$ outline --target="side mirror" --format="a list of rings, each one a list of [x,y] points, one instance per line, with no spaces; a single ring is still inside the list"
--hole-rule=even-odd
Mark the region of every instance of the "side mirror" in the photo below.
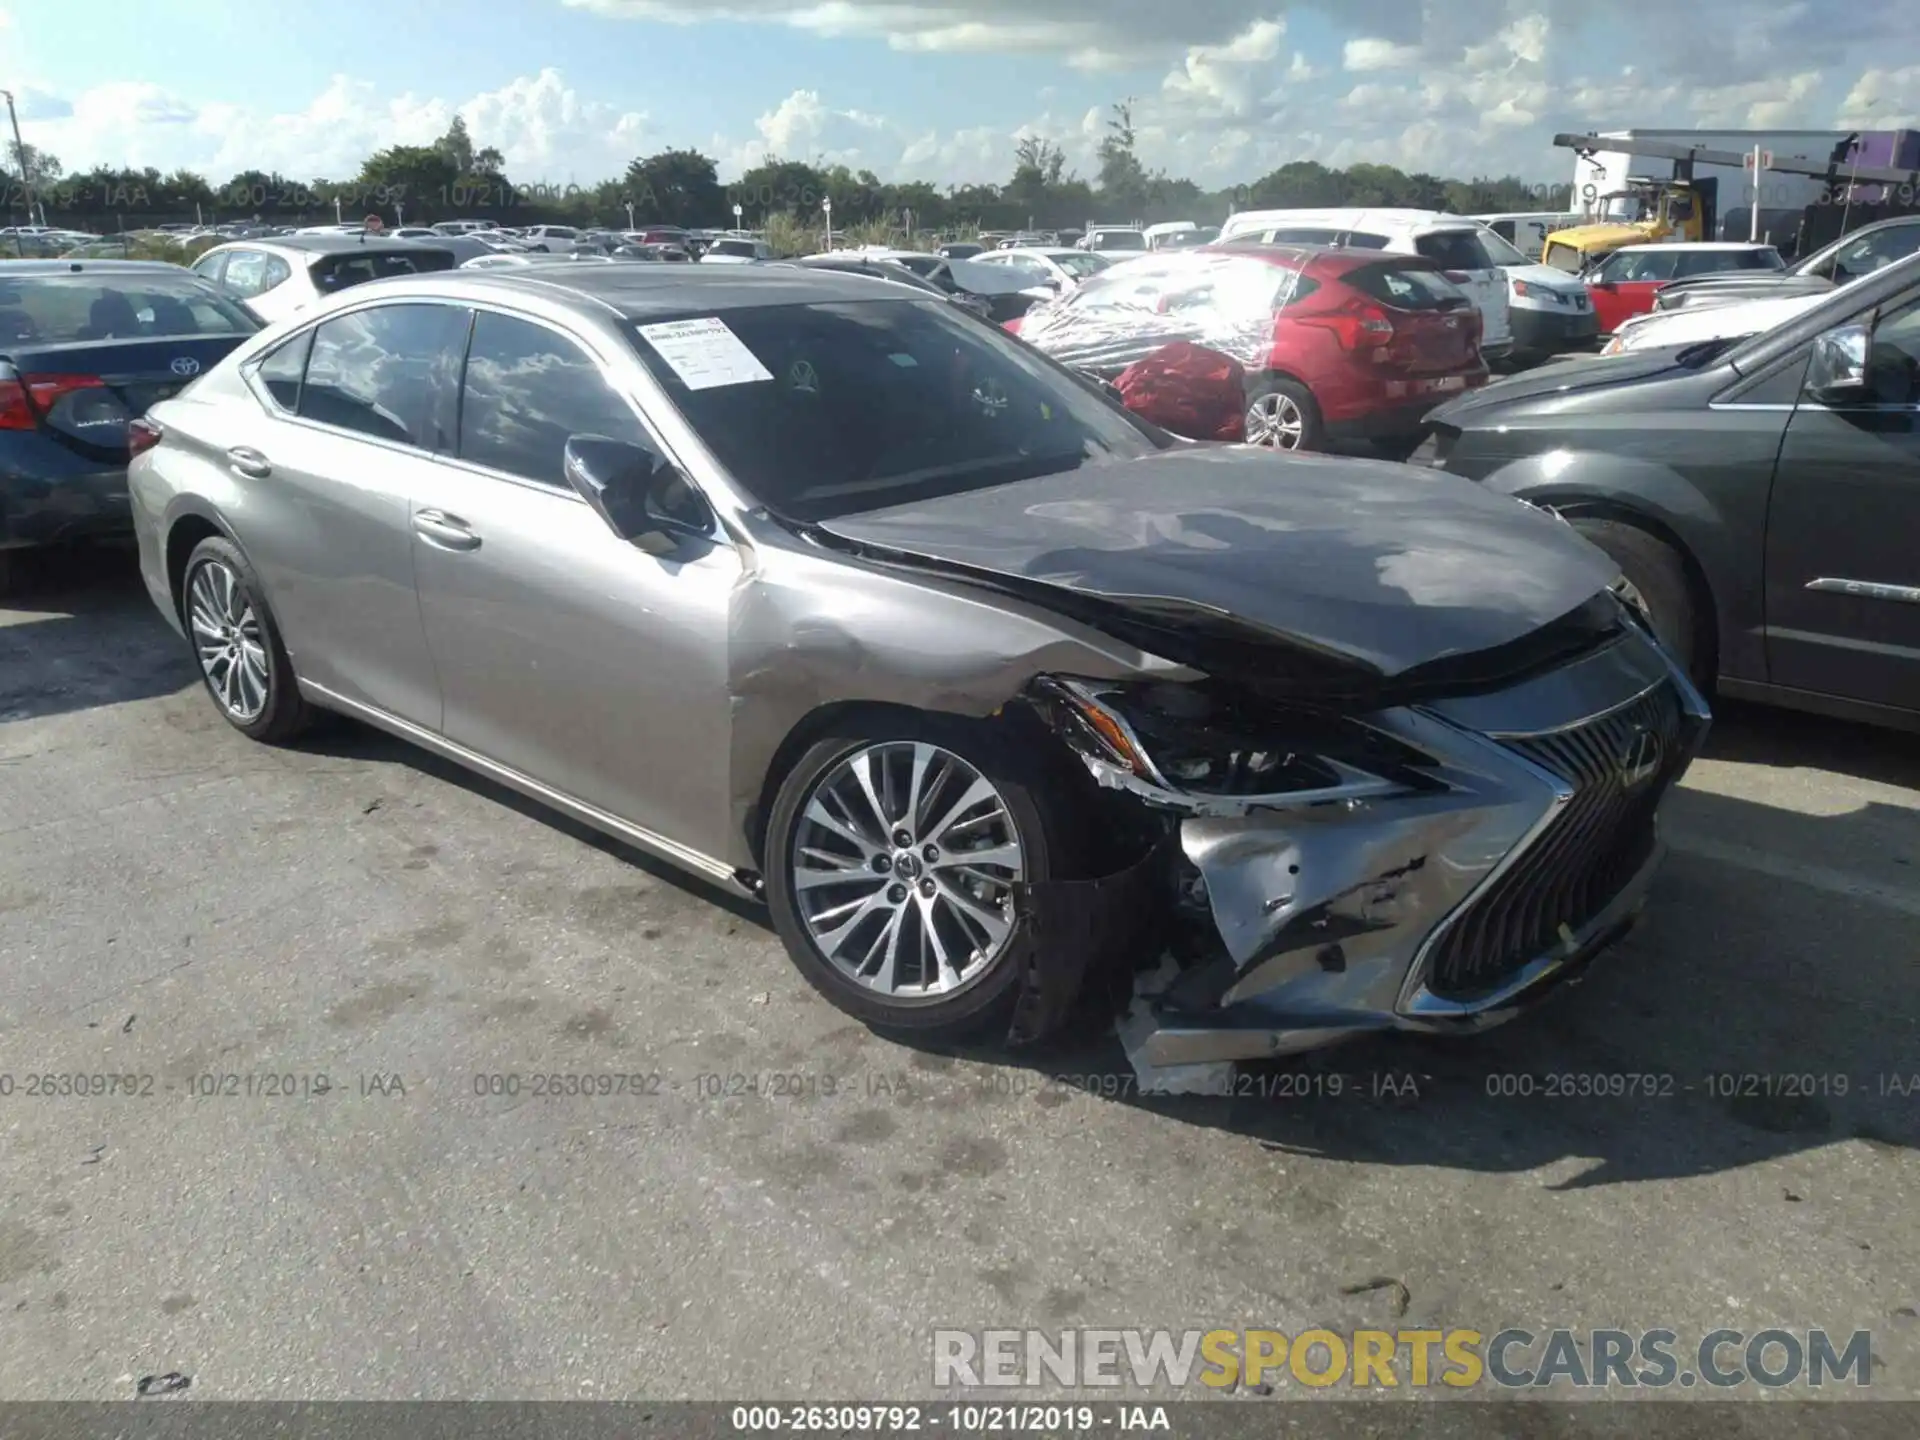
[[[1867,388],[1866,372],[1872,334],[1868,325],[1839,326],[1820,335],[1815,340],[1804,387],[1806,394],[1825,403],[1837,403],[1857,399]]]
[[[619,536],[649,554],[663,554],[675,549],[683,538],[709,536],[715,516],[706,501],[681,472],[649,447],[596,436],[575,434],[565,445],[563,469],[569,483]]]

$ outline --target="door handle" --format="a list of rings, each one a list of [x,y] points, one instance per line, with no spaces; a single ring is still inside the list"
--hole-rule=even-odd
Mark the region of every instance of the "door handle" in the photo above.
[[[259,450],[243,446],[230,448],[227,453],[230,468],[238,474],[251,478],[268,478],[272,473],[272,465]]]
[[[436,509],[419,510],[413,515],[412,524],[414,532],[430,543],[444,549],[466,551],[479,548],[481,541],[464,520]]]

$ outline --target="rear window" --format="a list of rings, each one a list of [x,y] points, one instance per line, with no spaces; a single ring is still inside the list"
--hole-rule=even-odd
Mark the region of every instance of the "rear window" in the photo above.
[[[1104,231],[1095,233],[1091,248],[1110,250],[1139,250],[1144,251],[1148,248],[1143,233],[1135,231]]]
[[[0,344],[44,344],[170,336],[248,335],[261,328],[258,321],[206,282],[183,272],[176,276],[157,271],[150,275],[107,276],[82,274],[56,274],[0,278]]]
[[[1386,306],[1405,311],[1440,310],[1465,307],[1469,302],[1463,292],[1435,270],[1391,264],[1371,264],[1352,271],[1342,277],[1344,283]]]
[[[1415,250],[1420,256],[1433,261],[1444,270],[1477,271],[1495,268],[1492,259],[1481,242],[1477,231],[1461,229],[1430,232],[1416,237]]]
[[[753,242],[734,240],[721,240],[713,243],[707,252],[712,255],[751,258],[757,254]]]
[[[357,249],[324,256],[315,260],[309,268],[316,286],[322,293],[331,293],[376,279],[446,270],[454,267],[455,257],[451,251],[420,246],[406,250]]]

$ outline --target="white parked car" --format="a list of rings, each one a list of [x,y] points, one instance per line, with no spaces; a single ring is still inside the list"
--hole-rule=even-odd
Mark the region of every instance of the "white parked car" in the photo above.
[[[1144,232],[1138,227],[1093,227],[1074,247],[1115,260],[1126,259],[1149,253],[1151,248]]]
[[[299,312],[321,299],[373,279],[453,269],[457,260],[452,250],[419,241],[334,232],[283,236],[231,242],[215,246],[196,258],[188,268],[222,287],[263,320],[272,323]]]
[[[772,249],[764,241],[733,237],[714,239],[700,258],[702,263],[745,264],[765,262],[776,258]]]
[[[1086,279],[1111,267],[1114,262],[1105,256],[1070,247],[1032,247],[990,251],[970,258],[967,264],[991,265],[1035,276],[1037,281],[1063,294],[1069,292]]]
[[[1652,312],[1626,320],[1614,333],[1601,354],[1610,355],[1645,349],[1683,346],[1711,340],[1741,340],[1764,333],[1795,318],[1831,297],[1830,292],[1687,307],[1679,310]]]
[[[1490,256],[1505,274],[1509,290],[1509,319],[1513,343],[1510,353],[1516,360],[1538,361],[1564,354],[1590,352],[1599,338],[1599,319],[1585,285],[1576,277],[1531,259],[1489,225],[1482,237]]]
[[[572,253],[582,232],[576,227],[561,225],[536,225],[522,230],[520,239],[533,250],[554,253]]]
[[[1437,212],[1394,208],[1327,208],[1250,211],[1231,216],[1222,228],[1221,243],[1290,244],[1375,249],[1397,254],[1419,255],[1440,265],[1448,279],[1467,292],[1480,312],[1483,324],[1482,353],[1489,359],[1500,358],[1513,350],[1508,279],[1484,243],[1485,227],[1468,217]]]

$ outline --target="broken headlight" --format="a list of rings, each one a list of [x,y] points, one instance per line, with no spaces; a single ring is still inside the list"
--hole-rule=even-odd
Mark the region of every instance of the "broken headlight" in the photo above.
[[[1344,795],[1430,785],[1420,772],[1431,765],[1427,757],[1384,734],[1340,716],[1305,710],[1276,715],[1271,708],[1230,698],[1199,684],[1163,683],[1118,684],[1050,678],[1040,682],[1039,697],[1050,724],[1082,755],[1164,789],[1199,797],[1224,798],[1335,792]]]

